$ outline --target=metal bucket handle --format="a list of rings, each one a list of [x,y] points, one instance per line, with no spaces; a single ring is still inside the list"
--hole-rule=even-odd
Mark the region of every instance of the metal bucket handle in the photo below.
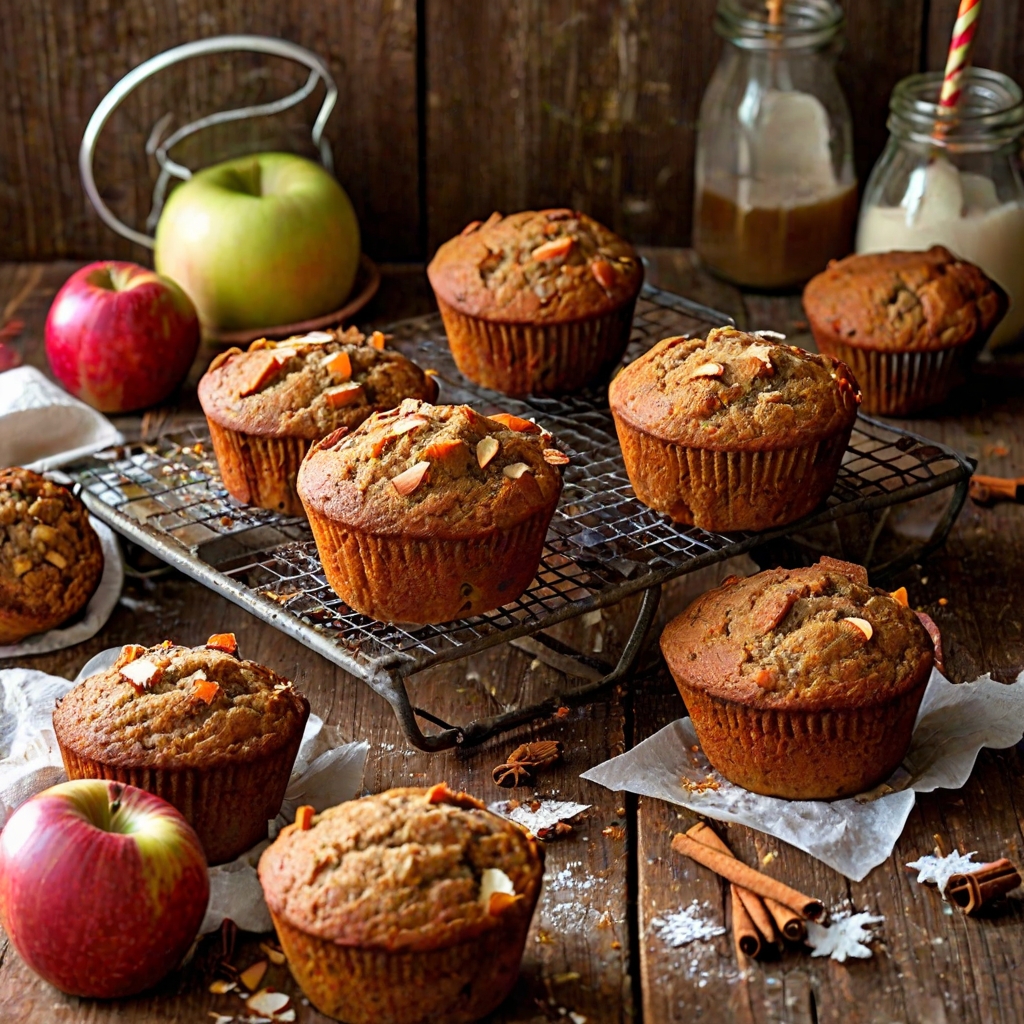
[[[300,89],[278,100],[262,104],[218,112],[185,125],[161,141],[161,135],[171,115],[166,115],[155,125],[147,143],[147,152],[155,157],[161,168],[153,193],[153,205],[147,221],[147,230],[155,230],[171,176],[188,181],[193,172],[168,157],[168,151],[184,139],[206,128],[223,123],[279,113],[300,103],[313,92],[320,80],[324,82],[326,93],[312,128],[311,136],[325,168],[333,174],[333,157],[329,142],[322,135],[337,99],[338,89],[324,62],[314,53],[286,40],[256,35],[222,35],[180,45],[150,58],[125,75],[100,102],[86,126],[79,153],[79,169],[86,194],[102,220],[121,236],[151,249],[156,245],[154,238],[130,227],[118,219],[101,198],[93,175],[93,159],[96,142],[109,117],[135,87],[158,72],[179,62],[203,55],[233,51],[262,53],[289,59],[310,68],[310,76]]]

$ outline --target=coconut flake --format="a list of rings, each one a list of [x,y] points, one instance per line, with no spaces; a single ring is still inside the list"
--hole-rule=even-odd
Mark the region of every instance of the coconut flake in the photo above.
[[[285,1008],[290,1001],[290,996],[285,993],[272,990],[268,988],[264,988],[249,997],[246,1001],[246,1006],[251,1012],[272,1016]]]
[[[926,855],[913,862],[908,862],[905,867],[919,872],[916,881],[920,884],[935,884],[945,900],[945,890],[950,878],[955,874],[970,873],[978,869],[980,864],[974,861],[976,850],[964,855],[954,851],[945,856]]]
[[[335,340],[334,335],[328,332],[320,331],[313,331],[304,335],[296,340],[306,343],[312,343],[317,344],[329,342]]]
[[[532,473],[532,471],[527,463],[517,462],[503,467],[503,474],[510,479],[517,480],[527,473]]]
[[[885,918],[865,912],[851,914],[847,911],[836,916],[829,925],[824,926],[812,921],[807,922],[807,941],[812,950],[812,957],[830,956],[834,961],[843,962],[849,957],[864,959],[872,957],[872,950],[866,944],[875,938],[874,933],[866,926],[882,923]]]

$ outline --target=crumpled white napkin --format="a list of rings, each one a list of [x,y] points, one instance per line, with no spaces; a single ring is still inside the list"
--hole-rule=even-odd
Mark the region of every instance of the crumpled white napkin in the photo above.
[[[33,367],[22,366],[0,373],[0,466],[19,466],[41,472],[68,463],[105,447],[122,443],[124,437],[105,416],[72,396]]]
[[[365,763],[369,747],[366,741],[332,745],[336,740],[335,730],[311,713],[280,813],[270,824],[271,839],[284,825],[293,822],[298,806],[309,804],[319,811],[353,798],[361,788]],[[231,862],[210,868],[210,899],[199,934],[206,934],[219,928],[224,918],[231,918],[240,929],[256,932],[272,931],[273,924],[264,900],[256,869],[261,855],[271,841],[267,839]]]
[[[60,626],[45,632],[33,635],[16,644],[0,646],[0,659],[32,656],[67,648],[91,638],[105,625],[120,597],[124,579],[124,568],[120,547],[112,530],[94,517],[90,517],[90,522],[99,537],[104,559],[104,567],[100,582],[81,615],[68,625]]]
[[[29,669],[0,669],[0,829],[19,805],[36,793],[67,779],[52,726],[53,704],[83,678],[112,664],[121,648],[104,651],[89,661],[74,682]],[[271,825],[271,834],[294,819],[296,807],[308,803],[321,810],[356,796],[361,787],[368,745],[365,741],[340,744],[337,730],[310,714],[280,814]],[[262,842],[235,861],[210,869],[211,896],[201,932],[216,930],[226,916],[232,918],[241,929],[268,932],[272,926],[255,870],[260,855],[268,843]]]
[[[858,882],[891,854],[917,798],[914,794],[942,788],[958,789],[967,782],[981,747],[1004,748],[1016,744],[1024,734],[1024,671],[1013,684],[1000,684],[987,675],[971,683],[955,685],[933,669],[917,718],[911,748],[900,769],[887,782],[894,791],[872,798],[859,797],[834,801],[793,801],[757,795],[724,780],[706,761],[689,718],[679,719],[625,753],[584,772],[580,777],[612,789],[663,799],[709,817],[741,823],[789,842]],[[699,784],[711,775],[719,788],[690,791],[679,782],[682,777]]]

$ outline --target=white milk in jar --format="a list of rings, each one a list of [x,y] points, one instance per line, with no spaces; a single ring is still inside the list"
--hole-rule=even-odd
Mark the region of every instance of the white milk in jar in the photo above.
[[[961,258],[978,265],[1008,293],[1011,304],[1007,315],[993,333],[990,344],[998,347],[1024,334],[1024,194],[1018,158],[1019,141],[1024,128],[1024,108],[1021,91],[1008,77],[982,69],[972,69],[965,88],[963,104],[956,119],[937,132],[938,105],[927,101],[937,97],[942,74],[914,75],[898,84],[893,93],[889,123],[891,137],[868,182],[857,232],[857,253],[872,253],[899,250],[924,250],[940,244]]]

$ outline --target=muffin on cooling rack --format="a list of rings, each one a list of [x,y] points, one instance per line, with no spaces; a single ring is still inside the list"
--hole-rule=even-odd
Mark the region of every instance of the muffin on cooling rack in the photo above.
[[[809,282],[803,293],[804,305],[818,349],[850,364],[863,389],[865,412],[908,416],[943,400],[966,376],[974,360],[1008,309],[1007,294],[975,265],[959,259],[943,247],[936,246],[925,252],[895,252],[851,256],[835,262]]]
[[[544,856],[540,844],[521,827],[484,809],[481,801],[441,786],[397,789],[339,805],[288,826],[260,858],[258,877],[293,975],[313,1005],[324,1014],[354,1024],[466,1024],[486,1016],[506,998],[516,981],[532,915],[541,889]]]
[[[19,468],[0,469],[0,644],[13,644],[32,634],[58,627],[85,607],[102,577],[104,561],[99,539],[90,524],[85,506],[70,491],[32,471]]]
[[[609,390],[609,401],[629,478],[640,501],[680,522],[716,531],[761,530],[789,523],[812,511],[832,491],[860,402],[858,387],[847,367],[834,359],[727,327],[712,330],[706,340],[677,337],[663,340],[616,375]]]
[[[603,380],[621,358],[629,339],[635,303],[643,282],[643,266],[630,244],[584,214],[567,209],[522,212],[505,217],[495,213],[485,222],[474,222],[440,248],[428,267],[428,276],[440,308],[454,360],[468,379],[510,395],[569,393]]]
[[[239,658],[233,634],[217,634],[204,646],[189,648],[164,643],[148,649],[138,645],[125,645],[113,667],[83,680],[58,702],[52,722],[69,778],[105,778],[144,788],[173,804],[197,831],[210,864],[231,860],[267,836],[267,822],[279,813],[309,711],[309,704],[292,683],[259,664]]]
[[[215,358],[198,385],[199,398],[209,425],[214,449],[225,487],[238,501],[294,515],[302,515],[302,507],[294,487],[299,465],[312,442],[343,426],[353,428],[376,411],[393,408],[406,398],[433,400],[437,394],[437,382],[400,353],[385,349],[384,336],[376,331],[369,339],[354,329],[319,332],[278,342],[258,340],[245,352],[233,347]]]
[[[515,600],[527,588],[538,568],[546,533],[562,488],[561,465],[570,461],[534,423],[509,416],[484,417],[467,406],[436,406],[407,399],[398,409],[376,414],[351,433],[342,429],[314,445],[300,468],[298,484],[328,582],[349,607],[378,620],[417,623],[438,623],[479,614]]]
[[[863,567],[825,557],[809,568],[769,570],[744,579],[733,577],[698,599],[664,629],[661,648],[709,761],[727,779],[753,792],[793,799],[834,799],[866,791],[888,778],[905,756],[933,662],[933,643],[917,615],[891,593],[870,586]]]

